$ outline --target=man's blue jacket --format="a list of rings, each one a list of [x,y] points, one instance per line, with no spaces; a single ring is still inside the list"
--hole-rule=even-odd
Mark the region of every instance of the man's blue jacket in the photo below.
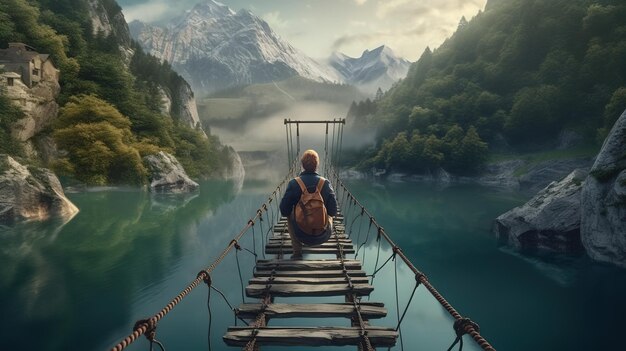
[[[293,209],[300,199],[302,192],[300,187],[295,179],[292,179],[289,183],[280,204],[280,210],[282,215],[286,217],[290,216]],[[326,180],[321,192],[328,215],[334,217],[337,213],[337,203],[335,194],[329,180]],[[320,178],[318,173],[311,171],[305,171],[300,174],[300,178],[301,178],[309,192],[314,192]]]

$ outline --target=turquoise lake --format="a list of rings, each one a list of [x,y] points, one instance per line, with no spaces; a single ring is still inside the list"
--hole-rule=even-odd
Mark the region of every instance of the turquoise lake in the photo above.
[[[28,223],[0,230],[0,350],[107,350],[130,332],[135,321],[153,315],[191,281],[202,268],[208,266],[267,198],[279,180],[246,181],[241,189],[228,182],[207,181],[201,184],[201,191],[193,197],[155,196],[133,188],[72,193],[67,195],[82,211],[69,222]],[[429,184],[346,181],[347,185],[370,210],[403,250],[459,312],[480,324],[482,333],[498,350],[517,351],[527,350],[574,351],[624,348],[622,339],[626,309],[626,271],[591,262],[587,258],[552,255],[541,257],[521,255],[498,245],[490,230],[491,221],[499,214],[526,201],[527,195],[468,185],[439,188]],[[158,324],[157,337],[168,350],[208,350],[207,286],[200,285]],[[454,338],[452,320],[424,288],[420,286],[402,325],[404,350],[447,350]],[[375,276],[371,301],[384,302],[389,311],[387,318],[371,321],[376,326],[395,326],[396,315],[394,265],[393,260]],[[211,293],[211,350],[237,350],[225,346],[221,339],[227,327],[234,324],[233,314],[217,293]],[[213,275],[213,282],[235,306],[241,303],[241,288],[234,254],[230,253]],[[404,307],[415,282],[410,271],[400,260],[397,264],[400,308]],[[304,319],[274,319],[269,325],[308,325],[349,326],[347,319],[308,320]],[[373,230],[359,255],[368,272],[372,272],[378,250]],[[243,247],[253,249],[253,236],[261,257],[261,229],[258,225],[240,241]],[[244,281],[251,277],[254,256],[243,250],[239,255]],[[147,342],[142,336],[128,350],[149,350]],[[383,243],[380,253],[380,264],[391,255],[391,248]],[[479,350],[472,340],[466,336],[464,350]],[[367,237],[368,222],[362,222],[360,242]],[[277,302],[310,302],[314,300],[277,298]],[[353,240],[357,239],[359,220],[353,226]],[[261,350],[288,350],[286,346]],[[351,349],[345,348],[312,348],[316,350]],[[323,298],[329,302],[344,298]]]

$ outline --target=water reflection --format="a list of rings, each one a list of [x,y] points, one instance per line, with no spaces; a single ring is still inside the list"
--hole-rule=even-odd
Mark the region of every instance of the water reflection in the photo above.
[[[91,349],[101,341],[103,331],[118,328],[119,322],[128,320],[133,300],[133,292],[163,279],[165,273],[179,258],[190,238],[196,236],[199,220],[211,215],[218,207],[233,200],[236,195],[233,184],[221,182],[207,182],[202,184],[200,192],[189,196],[155,196],[143,191],[118,190],[69,194],[70,199],[82,210],[70,223],[55,221],[26,223],[0,230],[0,263],[0,308],[3,312],[0,324],[0,349],[74,349]]]
[[[276,179],[246,181],[241,194],[224,182],[203,182],[199,195],[188,197],[155,197],[147,193],[129,190],[69,194],[82,211],[69,223],[30,223],[0,231],[0,349],[49,350],[104,350],[131,331],[134,321],[154,314],[192,280],[200,269],[209,265],[266,199],[276,183]],[[498,214],[526,200],[523,196],[470,186],[435,189],[426,185],[384,183],[374,186],[366,182],[353,181],[348,184],[414,263],[428,275],[430,280],[460,312],[479,322],[484,335],[499,349],[517,351],[540,348],[547,350],[593,350],[619,345],[623,316],[626,312],[626,272],[586,261],[569,266],[566,284],[554,279],[555,271],[536,269],[537,265],[500,250],[490,232],[490,223]],[[451,318],[424,289],[420,286],[403,324],[404,349],[445,350],[454,339]],[[199,286],[159,323],[158,336],[168,349],[207,349],[207,286]],[[371,301],[384,302],[389,311],[387,317],[371,324],[382,326],[395,326],[396,317],[394,260],[375,276]],[[230,254],[212,275],[214,283],[235,306],[241,302],[241,288],[234,254]],[[214,351],[237,349],[226,347],[220,337],[234,323],[232,311],[215,293],[211,301],[213,324],[211,338]],[[401,312],[415,283],[412,272],[397,261],[399,306]],[[373,272],[378,251],[374,231],[359,253],[367,272]],[[257,223],[254,230],[242,238],[241,245],[262,255],[261,233],[267,229],[267,223]],[[303,319],[270,320],[270,325],[348,325],[345,319],[307,320]],[[255,257],[246,250],[239,254],[244,284],[251,275]],[[379,265],[392,254],[391,248],[383,243],[379,255]],[[147,345],[144,339],[135,342],[128,350],[145,350]],[[277,302],[315,302],[306,298],[280,298]],[[363,222],[360,240],[365,241],[368,223]],[[464,349],[478,350],[474,344],[467,339]],[[320,351],[348,348],[297,348]],[[551,263],[563,267],[556,257]],[[358,236],[358,221],[352,234]],[[326,298],[339,303],[343,298]],[[279,347],[263,350],[286,350]]]

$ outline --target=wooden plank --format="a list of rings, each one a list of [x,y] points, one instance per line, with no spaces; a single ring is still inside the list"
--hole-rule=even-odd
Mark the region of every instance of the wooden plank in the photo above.
[[[279,277],[344,277],[344,272],[340,270],[315,270],[293,271],[277,271],[273,272],[268,270],[258,270],[254,272],[254,277],[268,277],[272,275]],[[348,270],[347,272],[349,276],[354,277],[359,277],[366,276],[366,272],[362,270]]]
[[[270,242],[271,241],[290,241],[291,239],[289,235],[287,234],[280,234],[276,235],[273,235],[269,237]],[[346,235],[341,234],[336,236],[334,235],[330,236],[328,241],[326,242],[334,242],[338,239],[340,242],[349,241],[353,241]]]
[[[249,279],[249,284],[258,284],[262,285],[271,284],[341,284],[347,282],[345,275],[338,277],[295,277],[291,276],[275,277],[270,282],[268,277],[257,277]],[[353,284],[365,284],[369,283],[369,278],[364,276],[356,277],[350,276],[351,280]]]
[[[348,284],[320,284],[316,285],[292,284],[272,284],[268,289],[266,285],[258,285],[252,284],[247,286],[245,290],[248,297],[262,297],[269,289],[269,293],[273,296],[291,297],[298,296],[339,296],[351,293],[358,295],[368,295],[373,291],[374,287],[368,284],[354,284],[352,290],[348,288]]]
[[[341,270],[342,266],[340,261],[335,259],[322,260],[297,260],[282,259],[278,260],[257,260],[257,269],[262,270],[270,270],[274,269],[279,270]],[[346,259],[344,263],[347,269],[361,269],[361,262],[357,260],[352,260]]]
[[[266,248],[277,248],[281,246],[286,247],[291,247],[291,240],[287,241],[285,241],[281,243],[280,241],[276,242],[269,242],[266,244]],[[304,246],[306,249],[306,247],[313,248],[332,248],[337,249],[337,243],[335,242],[326,242],[316,246]],[[344,243],[343,245],[344,249],[349,249],[353,247],[353,245],[352,244]]]
[[[288,237],[289,235],[288,230],[286,229],[278,228],[274,230],[273,231],[273,236],[277,236],[279,237],[283,236]],[[343,236],[347,236],[347,234],[342,230],[337,230],[334,232],[338,235]]]
[[[338,252],[337,248],[329,248],[307,247],[303,247],[302,253],[317,254],[331,254],[336,255]],[[265,249],[265,254],[292,254],[292,247],[269,247]],[[344,248],[343,251],[344,254],[354,254],[355,252],[354,248]]]
[[[283,234],[275,234],[271,236],[268,237],[271,239],[280,240],[281,238],[287,240],[291,239],[290,238],[289,234],[287,233]],[[336,237],[340,239],[340,240],[347,239],[351,239],[345,234],[339,234],[337,235],[331,235],[329,241],[332,240],[334,240]]]
[[[341,317],[350,318],[357,315],[352,303],[329,303],[325,304],[270,304],[264,309],[262,309],[262,304],[242,304],[238,307],[237,312],[238,316],[242,318],[254,319],[262,310],[269,318],[326,318]],[[363,318],[367,319],[384,318],[387,314],[387,310],[382,303],[360,303],[360,312]]]
[[[289,245],[289,247],[292,243],[290,239],[271,239],[265,244],[268,245],[272,246]],[[340,244],[344,245],[344,247],[348,245],[352,247],[353,243],[350,239],[338,239]],[[331,239],[324,243],[326,247],[327,246],[332,246],[336,247],[337,245],[337,240],[335,239]]]
[[[252,327],[231,327],[223,337],[224,342],[229,346],[244,346],[254,337],[258,345],[295,346],[337,346],[358,345],[361,341],[361,332],[360,328],[352,327],[265,327],[256,329]],[[373,347],[391,347],[395,345],[398,336],[398,332],[391,328],[371,327],[366,327],[367,335]]]

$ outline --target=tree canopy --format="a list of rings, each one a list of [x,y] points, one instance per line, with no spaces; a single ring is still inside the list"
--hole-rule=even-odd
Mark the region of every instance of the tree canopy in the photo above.
[[[354,125],[378,129],[377,154],[363,165],[378,164],[393,168],[405,168],[407,163],[400,157],[386,155],[391,149],[404,150],[405,140],[412,145],[414,136],[416,146],[409,155],[410,164],[419,164],[418,169],[444,165],[461,173],[474,171],[487,159],[488,147],[495,149],[498,140],[506,139],[513,148],[522,150],[552,147],[559,132],[565,129],[575,131],[590,141],[603,137],[626,106],[626,3],[616,0],[555,0],[549,1],[529,0],[504,0],[489,3],[486,9],[467,22],[462,22],[455,34],[434,51],[427,48],[419,59],[410,69],[407,77],[374,102],[365,101],[353,104],[348,115]],[[461,131],[466,134],[462,137],[475,146],[468,152],[477,158],[463,157],[454,152]],[[430,140],[427,151],[421,151],[419,140]]]

